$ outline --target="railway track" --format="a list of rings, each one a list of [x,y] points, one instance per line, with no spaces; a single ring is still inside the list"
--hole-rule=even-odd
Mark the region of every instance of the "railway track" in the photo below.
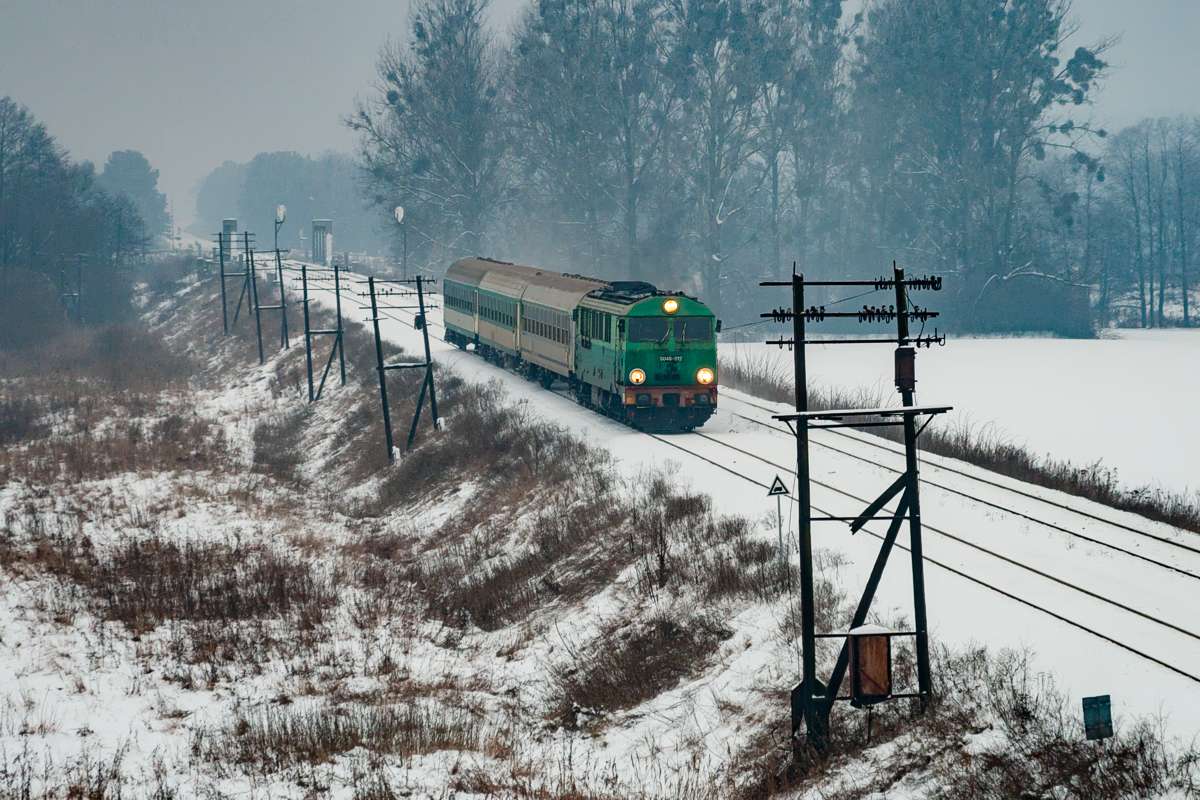
[[[1004,564],[1014,572],[1024,573],[1060,591],[1071,593],[1145,625],[1150,625],[1189,644],[1200,643],[1200,632],[1107,596],[1091,588],[1033,566],[926,522],[924,528],[971,552]],[[1095,637],[1200,685],[1200,675],[1182,668],[1162,656],[1151,653],[1144,645],[1135,645],[1116,634],[1104,632],[1097,623],[1082,621],[1014,589],[1006,588],[947,561],[925,555],[924,560],[931,565]],[[1190,580],[1200,580],[1200,571],[1162,561],[984,498],[922,477],[922,483],[962,498],[1086,542]],[[765,490],[770,484],[729,465],[729,458],[719,458],[683,444],[705,443],[794,475],[792,468],[703,432],[674,436],[651,433],[644,434],[670,448]],[[1200,549],[1061,503],[959,470],[922,459],[922,463],[1061,510],[1200,556]],[[817,444],[843,456],[893,473],[900,470],[873,459],[814,439]],[[815,478],[813,483],[824,490],[865,504],[872,498],[864,498]],[[787,429],[735,412],[736,417],[790,437]],[[412,315],[405,312],[403,317],[380,309],[380,316],[413,328]],[[846,436],[861,445],[873,446],[897,456],[895,449],[853,436]],[[364,307],[351,287],[342,287],[342,297],[360,308]],[[743,405],[769,412],[774,410],[745,400],[725,397]],[[441,323],[429,318],[431,336],[445,343],[445,339],[431,330]],[[873,538],[882,539],[883,535],[867,526],[861,529]],[[332,291],[331,281],[315,290]],[[574,402],[570,395],[555,391],[559,396]],[[833,514],[813,504],[815,512]],[[310,279],[310,292],[319,280]],[[898,542],[895,546],[907,552],[908,548]]]
[[[1122,522],[997,481],[921,457],[919,461],[922,466],[963,477],[973,482],[991,487],[1107,526],[1195,554],[1200,556],[1200,546],[1152,533]],[[868,462],[897,474],[902,471],[837,447],[823,440],[824,436],[836,436],[902,458],[904,452],[888,445],[886,440],[866,434],[852,434],[842,430],[828,430],[810,434],[811,443],[855,459]],[[998,505],[978,496],[922,477],[923,482],[960,496],[1021,516],[1025,519],[1070,533],[1054,523]],[[733,402],[772,414],[779,413],[776,409],[726,394],[722,394],[722,402]],[[790,431],[782,426],[769,423],[762,420],[735,413],[735,417],[772,430],[791,437]]]
[[[1180,566],[1097,536],[1070,529],[1060,524],[922,476],[922,484],[1001,512],[1005,514],[1046,528],[1071,539],[1082,541],[1161,568],[1193,580],[1200,581],[1200,566],[1190,567]],[[900,474],[902,470],[853,452],[828,444],[810,433],[810,443],[894,474]],[[1169,538],[1134,530],[1135,534],[1200,557],[1200,549]],[[753,423],[791,438],[792,434],[786,429],[749,417],[734,413],[733,417]],[[1104,519],[1082,512],[1089,518],[1100,524],[1109,524]],[[1051,504],[1066,511],[1075,511],[1065,504]],[[772,464],[778,468],[787,470],[794,475],[794,469],[778,464]],[[1117,524],[1113,526],[1125,531],[1131,530],[1129,526]],[[1018,491],[1019,496],[1036,498],[1036,495]],[[745,402],[735,398],[723,397],[723,401]],[[922,465],[938,467],[923,459]],[[851,437],[855,441],[866,445],[870,443]],[[708,434],[697,432],[701,436],[712,439]],[[894,453],[889,447],[884,450]],[[955,470],[959,474],[969,474]]]

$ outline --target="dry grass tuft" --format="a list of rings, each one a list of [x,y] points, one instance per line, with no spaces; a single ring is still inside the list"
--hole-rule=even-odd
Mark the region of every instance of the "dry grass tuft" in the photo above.
[[[470,712],[415,701],[393,706],[321,706],[313,708],[262,707],[241,715],[225,730],[198,732],[193,748],[202,757],[226,768],[232,765],[269,776],[297,766],[329,763],[335,758],[359,748],[375,753],[405,758],[441,750],[472,751],[480,749],[486,736],[482,722]]]
[[[633,707],[674,687],[681,679],[700,672],[709,658],[732,632],[719,623],[715,616],[698,614],[683,618],[674,618],[666,614],[658,614],[646,620],[630,624],[622,622],[610,627],[575,656],[571,664],[554,670],[555,716],[567,729],[576,729],[589,716]]]

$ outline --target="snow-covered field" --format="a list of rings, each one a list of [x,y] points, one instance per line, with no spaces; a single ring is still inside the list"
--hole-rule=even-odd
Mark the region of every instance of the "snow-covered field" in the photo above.
[[[918,400],[928,403],[947,403],[955,406],[954,418],[935,423],[945,425],[960,419],[976,426],[992,425],[1001,436],[1026,445],[1031,451],[1086,466],[1098,461],[1115,470],[1121,483],[1131,488],[1160,487],[1177,492],[1200,492],[1200,423],[1194,418],[1200,405],[1200,330],[1109,331],[1097,340],[1022,337],[1000,338],[951,338],[946,346],[918,351]],[[808,350],[809,378],[814,385],[881,392],[891,398],[892,348],[886,345],[811,346]],[[722,358],[761,357],[764,352],[792,367],[790,352],[756,343],[722,344]]]
[[[1178,599],[1195,591],[1195,582],[1078,542],[1039,525],[925,489],[922,508],[926,523],[996,551],[1019,564],[1006,563],[941,535],[927,536],[925,555],[985,580],[1196,673],[1200,660],[1200,638]],[[1200,685],[1094,636],[937,567],[926,566],[932,637],[952,647],[976,643],[1035,651],[1037,667],[1055,675],[1072,696],[1111,693],[1116,713],[1163,717],[1169,732],[1190,741],[1200,729]],[[774,515],[764,490],[775,473],[785,474],[794,459],[792,439],[739,420],[733,413],[755,415],[753,408],[728,401],[702,431],[752,452],[753,456],[713,448],[688,436],[654,439],[615,423],[463,351],[434,340],[435,359],[471,380],[499,380],[512,397],[563,425],[588,442],[609,449],[630,471],[666,467],[713,497],[717,509],[728,514]],[[1025,391],[1031,404],[1011,417],[1014,421],[1035,414],[1036,397],[1066,390],[1088,399],[1098,390],[1085,388],[1111,356],[1103,355],[1111,345],[1128,369],[1148,376],[1157,365],[1200,343],[1200,332],[1087,342],[1031,339],[966,340],[956,361],[930,366],[954,348],[920,352],[921,400],[948,403],[960,408],[1006,409],[1000,390],[1019,395],[1021,383],[1039,386]],[[889,347],[845,348],[812,356],[814,380],[835,381],[890,373]],[[814,476],[870,500],[891,482],[885,473],[847,458],[814,451]],[[878,548],[877,539],[848,535],[840,525],[817,530],[816,546],[841,553],[850,559],[840,576],[848,587],[862,586]],[[911,581],[901,553],[895,556],[874,605],[884,617],[911,613]],[[1182,542],[1193,535],[1060,494],[1022,485],[1024,489]],[[1186,632],[1176,632],[1019,568],[1025,563],[1145,613],[1163,615]],[[414,353],[421,340],[404,315],[394,313],[380,323],[385,337]],[[1188,400],[1179,397],[1154,420],[1163,439],[1177,443]],[[817,489],[813,502],[833,514],[857,513],[866,504]],[[1107,526],[1083,522],[1075,514],[1038,509],[1041,519],[1094,535]],[[1079,425],[1078,449],[1065,455],[1083,459],[1086,444],[1098,445],[1098,457],[1114,454],[1090,425]],[[1128,403],[1140,392],[1155,394],[1142,380],[1113,377],[1104,386],[1125,385]],[[1062,348],[1046,367],[1033,369],[1043,344]],[[1060,427],[1083,416],[1066,401],[1058,418]],[[1014,505],[1012,496],[982,489],[980,494],[999,504]],[[1200,376],[1193,374],[1177,379],[1199,397]],[[1174,355],[1152,357],[1161,338],[1173,343]],[[1088,379],[1062,374],[1072,364],[1088,368]],[[1200,556],[1180,555],[1192,572],[1200,572]],[[1087,419],[1103,424],[1100,408],[1089,401]],[[860,350],[858,367],[839,355]],[[954,461],[956,468],[983,475],[991,474]],[[982,386],[981,375],[1007,375]],[[689,451],[700,453],[716,464],[689,457]],[[765,345],[739,345],[777,353]],[[1182,475],[1186,457],[1173,464]],[[431,320],[440,327],[440,313],[432,312]],[[1142,542],[1124,542],[1140,550]],[[1195,428],[1182,436],[1197,437]]]

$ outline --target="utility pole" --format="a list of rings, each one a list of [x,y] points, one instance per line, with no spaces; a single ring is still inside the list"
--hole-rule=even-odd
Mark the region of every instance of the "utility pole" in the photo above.
[[[438,414],[433,375],[433,364],[431,356],[426,309],[423,290],[423,283],[431,280],[419,275],[415,278],[419,312],[415,320],[415,325],[422,331],[425,359],[425,375],[406,444],[406,450],[411,448],[417,429],[425,396],[428,390],[431,417],[435,431],[440,426]]]
[[[278,241],[279,230],[286,220],[286,206],[280,203],[277,207],[274,228],[274,247],[276,266],[276,276],[279,288],[279,307],[281,319],[281,346],[285,349],[290,349],[290,345],[286,307],[286,299],[281,254]]]
[[[384,430],[389,462],[395,462],[395,448],[387,393],[386,372],[393,370],[421,369],[425,372],[406,444],[406,450],[412,447],[425,398],[429,397],[431,424],[435,431],[442,427],[437,414],[436,398],[426,316],[428,308],[424,299],[424,283],[434,283],[432,279],[418,276],[410,280],[380,280],[370,276],[367,281],[374,335]],[[425,355],[424,362],[385,363],[382,340],[379,324],[381,309],[415,310],[414,328],[422,331]],[[415,295],[418,305],[379,305],[378,297],[410,297]],[[415,292],[390,288],[378,289],[380,285],[398,285],[416,284]]]
[[[377,303],[375,288],[375,279],[372,275],[368,280],[369,293],[377,362],[377,371],[380,390],[381,404],[388,463],[394,463],[395,458],[393,437],[387,393],[386,374],[379,324],[379,309]]]
[[[910,633],[873,633],[874,639],[886,639],[886,646],[862,652],[886,653],[884,666],[875,662],[872,680],[885,673],[874,686],[886,684],[886,689],[869,696],[860,695],[861,675],[856,674],[851,698],[857,706],[903,697],[919,698],[923,710],[932,697],[921,539],[916,416],[932,417],[950,410],[949,406],[915,407],[914,348],[944,344],[945,336],[910,335],[909,322],[914,318],[924,323],[938,313],[907,305],[907,290],[941,290],[941,277],[906,279],[903,270],[893,265],[893,276],[872,281],[807,281],[794,269],[791,281],[765,281],[762,286],[791,286],[791,309],[780,308],[760,315],[776,322],[792,322],[792,336],[766,342],[792,348],[795,374],[795,412],[773,416],[786,423],[796,438],[797,488],[800,521],[799,527],[802,670],[801,680],[791,691],[793,748],[799,749],[799,731],[803,725],[809,745],[822,752],[828,745],[829,719],[848,665],[855,663],[855,648],[867,648],[867,637],[857,630],[863,625],[903,520],[908,519],[910,528],[916,630]],[[869,338],[807,339],[805,322],[820,322],[832,318],[852,318],[861,323],[896,322],[896,384],[903,400],[900,408],[851,409],[812,411],[808,407],[805,345],[887,343],[889,339]],[[857,517],[812,516],[809,455],[810,428],[876,427],[903,424],[906,452],[906,471]],[[891,523],[847,633],[816,633],[815,626],[814,582],[811,527],[813,522],[848,522],[852,534],[873,520],[887,520]],[[896,303],[889,307],[867,306],[852,312],[828,311],[825,306],[805,307],[805,287],[871,287],[868,291],[896,290]],[[918,693],[893,693],[891,688],[890,637],[910,635],[915,638],[918,658]],[[843,638],[843,645],[827,686],[816,673],[816,639]],[[887,504],[899,496],[897,508],[891,515],[878,516]],[[864,674],[873,667],[859,660],[859,670]]]
[[[301,265],[302,300],[309,403],[315,402],[321,397],[335,354],[339,357],[341,385],[345,387],[346,379],[343,337],[343,325],[341,307],[339,266],[335,263],[332,269],[334,285],[336,316],[336,326],[331,329],[312,329],[310,321],[309,271],[307,262]],[[322,373],[319,385],[314,388],[313,355],[313,336],[329,335],[334,337],[334,343]],[[329,272],[322,268],[320,272]]]
[[[932,692],[923,562],[923,547],[918,484],[917,434],[915,415],[906,413],[903,417],[903,428],[906,458],[905,489],[909,508],[910,548],[914,597],[915,637],[921,710],[927,708]],[[909,313],[904,270],[893,264],[896,300],[897,348],[895,352],[896,384],[904,407],[913,407],[915,388],[915,349],[909,345]]]
[[[403,206],[395,206],[393,214],[397,224],[401,227],[402,241],[402,280],[408,280],[407,267],[407,254],[408,250],[407,243],[407,232],[406,213]]]
[[[814,581],[811,534],[811,499],[808,422],[806,416],[798,416],[795,430],[797,461],[797,489],[800,508],[798,540],[800,565],[801,601],[802,658],[801,693],[807,700],[801,710],[809,736],[823,747],[826,720],[817,713],[816,697],[824,697],[825,691],[816,674]],[[805,338],[805,316],[801,313],[793,313],[793,339],[797,344],[793,347],[795,408],[797,416],[808,412],[807,380],[804,342]],[[792,309],[805,308],[804,278],[796,272],[795,263],[791,279]],[[795,715],[795,690],[793,689],[792,706]]]
[[[290,340],[287,315],[287,304],[284,281],[283,269],[280,251],[277,246],[275,250],[276,272],[276,279],[278,284],[279,292],[278,307],[280,311],[281,327],[281,345],[283,349],[290,349]]]
[[[244,251],[246,262],[246,276],[250,289],[250,301],[253,305],[259,361],[260,365],[265,364],[261,326],[261,307],[258,300],[256,268],[253,251],[250,244],[248,231],[244,234]]]
[[[220,294],[222,308],[223,332],[227,335],[229,331],[229,324],[227,310],[226,273],[225,269],[227,252],[226,249],[226,236],[223,231],[216,234],[218,242]]]

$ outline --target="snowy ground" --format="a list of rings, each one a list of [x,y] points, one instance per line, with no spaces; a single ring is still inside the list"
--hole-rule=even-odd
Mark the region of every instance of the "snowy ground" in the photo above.
[[[784,692],[798,677],[798,660],[785,623],[792,598],[698,602],[696,596],[662,591],[649,600],[633,591],[636,564],[580,602],[555,603],[515,624],[492,630],[446,624],[403,602],[377,625],[363,622],[355,583],[340,587],[329,624],[318,626],[313,644],[288,648],[264,639],[262,664],[233,661],[215,670],[174,660],[175,625],[133,638],[116,623],[97,624],[78,609],[85,600],[32,573],[0,596],[0,669],[15,676],[0,692],[0,755],[10,760],[29,742],[61,761],[80,751],[106,755],[120,746],[149,773],[157,760],[169,766],[185,797],[216,787],[228,797],[323,797],[321,770],[311,768],[315,784],[223,766],[216,770],[199,745],[227,740],[232,721],[295,710],[442,704],[486,722],[485,747],[422,753],[387,768],[406,796],[441,797],[473,767],[502,778],[506,769],[583,776],[610,797],[673,786],[673,796],[705,796],[679,787],[680,778],[703,782],[754,736],[786,715]],[[1200,730],[1200,684],[950,571],[968,573],[1195,674],[1200,645],[1185,603],[1200,572],[1200,555],[1171,545],[1195,537],[1031,486],[1025,499],[995,487],[989,493],[930,458],[923,491],[931,630],[937,644],[1031,648],[1038,668],[1053,673],[1071,697],[1111,692],[1119,717],[1164,715],[1167,733],[1187,742]],[[175,541],[268,542],[300,556],[320,572],[356,561],[343,553],[370,535],[391,532],[424,539],[419,549],[434,549],[442,522],[462,513],[476,486],[364,521],[351,515],[347,494],[296,496],[248,471],[258,421],[305,408],[296,377],[281,382],[275,362],[256,368],[247,349],[240,364],[196,405],[196,414],[222,422],[229,451],[246,472],[133,474],[61,489],[59,499],[34,486],[0,490],[0,520],[31,520],[25,509],[44,508],[46,519],[85,520],[83,530],[100,549],[127,535],[165,534]],[[510,400],[614,455],[621,474],[635,482],[650,469],[671,473],[679,483],[712,497],[717,511],[756,519],[755,536],[774,542],[774,505],[764,494],[775,473],[787,478],[794,450],[757,401],[726,390],[719,414],[697,435],[653,437],[622,427],[568,400],[433,339],[437,363],[472,382],[498,381]],[[576,663],[601,626],[644,618],[648,608],[680,619],[698,610],[718,615],[732,633],[697,673],[590,729],[574,732],[544,722],[554,667]],[[862,442],[827,439],[848,452],[869,452],[880,467],[814,444],[815,506],[833,514],[854,513],[893,478],[886,466],[897,461]],[[840,524],[816,530],[822,557],[849,592],[860,586],[878,547],[878,524],[851,538]],[[320,437],[349,412],[352,389],[335,388],[312,410],[304,440],[306,475],[344,466],[343,442]],[[874,606],[881,618],[902,625],[911,605],[907,552],[897,551]],[[382,328],[389,345],[417,353],[421,340],[403,312],[385,311]],[[486,531],[493,557],[524,546],[519,519]],[[358,748],[331,761],[341,779],[369,766],[370,756]],[[1033,522],[953,494],[963,487],[1045,521]],[[347,319],[363,319],[355,286],[342,298]],[[1159,539],[1131,539],[1104,519],[1135,525]],[[1100,520],[1046,507],[1038,496],[1086,509]],[[1121,544],[1167,567],[1121,555],[1104,544]],[[926,792],[908,786],[887,791],[887,797],[919,798]],[[1072,539],[1044,522],[1086,533],[1094,542]],[[794,526],[794,507],[785,510],[785,525]],[[351,370],[368,371],[374,364],[354,362]],[[293,369],[304,354],[292,347]],[[1084,596],[1060,580],[1094,592]],[[376,446],[370,435],[354,446]]]
[[[955,405],[955,417],[977,425],[994,425],[999,434],[1028,446],[1033,452],[1086,465],[1099,461],[1117,470],[1120,481],[1131,488],[1158,486],[1177,492],[1200,491],[1200,425],[1193,420],[1200,392],[1200,331],[1196,330],[1109,331],[1096,340],[1021,337],[1007,338],[951,338],[947,345],[918,352],[918,400]],[[808,350],[809,379],[814,385],[878,391],[891,398],[892,348],[886,345],[811,346]],[[722,357],[759,356],[765,352],[785,362],[790,373],[791,353],[756,343],[722,344]]]
[[[935,533],[926,542],[925,556],[970,573],[1195,673],[1200,662],[1200,633],[1178,599],[1195,592],[1195,580],[1073,540],[1044,527],[926,488],[922,506],[927,524],[1000,553],[1018,564],[1008,563]],[[1036,662],[1075,696],[1111,693],[1116,713],[1162,716],[1169,732],[1189,741],[1200,732],[1200,684],[935,566],[926,567],[933,638],[948,645],[976,643],[1036,651]],[[729,401],[702,431],[751,452],[745,456],[690,435],[653,439],[601,417],[569,400],[435,340],[435,359],[467,378],[501,381],[514,399],[524,401],[591,443],[605,447],[632,470],[665,466],[685,476],[698,490],[711,494],[719,511],[757,516],[774,515],[764,490],[775,473],[784,473],[794,458],[791,439],[736,418],[735,413],[769,420],[769,414]],[[919,356],[924,399],[971,408],[1006,409],[997,388],[1017,388],[1017,374],[1059,348],[1028,382],[1046,389],[1047,398],[1060,389],[1091,397],[1099,387],[1124,386],[1128,401],[1158,393],[1145,385],[1165,338],[1181,361],[1189,347],[1200,346],[1200,332],[1084,342],[1064,340],[969,340]],[[892,480],[883,471],[831,453],[814,452],[814,476],[870,500]],[[816,546],[844,553],[850,560],[840,575],[847,586],[861,586],[878,548],[877,539],[848,535],[841,525],[817,530]],[[879,347],[859,356],[876,360],[857,364],[823,353],[813,356],[814,380],[848,380],[863,374],[889,374],[890,348]],[[874,605],[885,616],[908,615],[912,582],[902,554],[897,554]],[[1188,541],[1189,534],[1027,485],[1024,490],[1125,521],[1173,540]],[[1171,428],[1185,417],[1186,398],[1177,397],[1151,420],[1167,443],[1200,435]],[[405,314],[393,313],[380,324],[386,338],[415,352],[421,345]],[[1102,523],[1087,523],[1071,513],[1039,509],[1040,517],[1070,529],[1098,536],[1112,535]],[[813,503],[833,514],[857,513],[866,503],[818,488]],[[1071,457],[1086,458],[1085,445],[1094,445],[1100,457],[1116,452],[1099,442],[1094,426],[1078,426]],[[1141,370],[1142,379],[1100,381],[1099,372],[1119,352],[1125,370]],[[1020,568],[1019,564],[1033,565],[1056,578],[1086,587],[1100,598],[1089,597]],[[1169,545],[1158,556],[1182,561],[1192,573],[1200,573],[1200,555],[1174,553]],[[1063,404],[1059,428],[1080,417],[1080,410]],[[1137,616],[1138,611],[1164,618],[1183,633]],[[1197,396],[1200,374],[1178,377]],[[984,493],[1001,505],[1015,502],[1006,492]],[[995,379],[981,386],[981,375],[1009,374],[1011,381]],[[1064,364],[1079,366],[1089,377],[1072,377]],[[1117,534],[1124,544],[1139,550],[1148,546]],[[1118,610],[1103,598],[1114,598],[1135,611]],[[1182,476],[1185,460],[1181,452],[1172,467]],[[932,366],[957,348],[961,356]],[[1099,425],[1104,421],[1096,407],[1087,408]],[[717,464],[697,460],[688,453],[702,454]],[[958,468],[986,475],[963,463]],[[1048,438],[1057,429],[1045,425]]]

